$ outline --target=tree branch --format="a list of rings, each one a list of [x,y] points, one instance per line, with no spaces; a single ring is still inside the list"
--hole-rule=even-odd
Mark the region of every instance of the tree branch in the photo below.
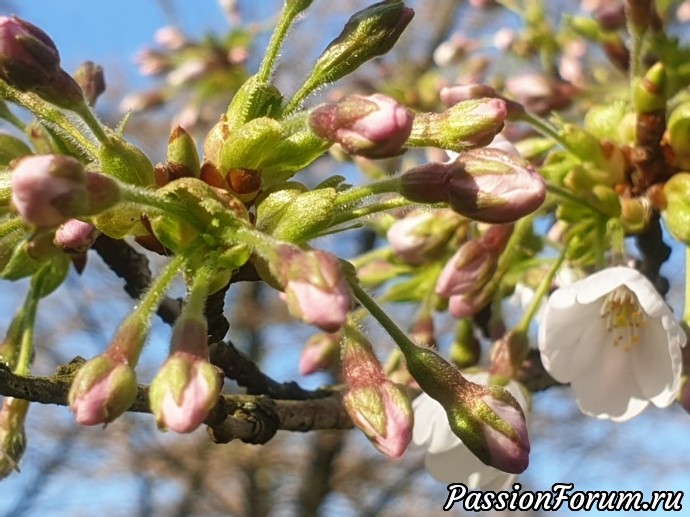
[[[352,424],[342,404],[342,398],[338,392],[323,392],[322,398],[306,400],[274,400],[262,395],[222,395],[206,421],[210,437],[217,443],[227,443],[235,439],[248,443],[261,444],[270,440],[278,430],[297,431],[301,432],[320,429],[352,429]],[[0,395],[13,397],[44,404],[68,405],[68,394],[74,375],[85,360],[77,358],[68,364],[58,368],[54,376],[46,377],[25,377],[14,374],[5,364],[0,363]],[[139,385],[137,396],[129,411],[149,414],[148,386]]]

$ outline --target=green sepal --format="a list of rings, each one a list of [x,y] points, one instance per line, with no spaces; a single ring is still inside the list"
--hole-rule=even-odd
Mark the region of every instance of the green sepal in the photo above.
[[[0,133],[0,167],[8,166],[11,161],[20,157],[33,154],[33,152],[25,142],[11,135],[4,133]]]
[[[275,86],[270,83],[262,81],[256,74],[247,79],[234,96],[226,112],[226,122],[230,131],[234,131],[250,121],[259,118],[267,117],[272,118],[277,118],[280,113],[283,98],[281,93]]]
[[[272,235],[277,239],[298,244],[304,243],[315,237],[322,231],[329,228],[335,214],[334,209],[334,203],[337,196],[336,190],[332,188],[326,188],[305,192],[295,197],[284,211],[280,220],[273,230]]]
[[[111,133],[107,144],[100,147],[98,153],[98,157],[103,173],[110,175],[125,183],[133,185],[147,187],[155,184],[155,178],[153,165],[146,155],[139,149],[133,145],[123,140],[119,137]]]

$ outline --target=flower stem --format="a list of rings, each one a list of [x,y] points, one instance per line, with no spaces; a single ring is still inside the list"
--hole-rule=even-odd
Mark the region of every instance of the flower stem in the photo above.
[[[97,156],[97,146],[83,134],[69,119],[66,115],[35,95],[28,93],[19,92],[8,86],[4,81],[0,81],[0,97],[20,105],[27,109],[37,117],[46,122],[81,147],[82,149],[93,157]]]
[[[341,211],[334,217],[331,227],[332,227],[370,215],[381,212],[394,209],[417,205],[417,203],[412,202],[400,196],[369,204],[355,209],[344,210],[345,207],[341,207]]]
[[[99,142],[104,145],[109,145],[109,138],[98,120],[90,108],[85,103],[82,108],[77,111],[77,113],[87,125]]]
[[[44,284],[46,276],[50,273],[51,267],[47,265],[37,271],[35,275],[32,279],[31,284],[24,306],[24,321],[19,354],[14,372],[19,375],[24,376],[28,375],[30,370],[33,354],[33,340],[35,323],[38,305],[41,298]]]
[[[403,353],[405,355],[412,352],[417,346],[411,340],[395,323],[386,313],[366,292],[359,284],[355,277],[347,275],[347,279],[351,289],[355,297],[379,323],[395,342]]]
[[[587,202],[587,201],[575,195],[568,190],[551,182],[546,181],[546,191],[566,201],[573,203],[589,210],[592,212],[602,216],[608,216],[603,211]]]
[[[568,247],[566,244],[561,251],[558,257],[553,263],[547,274],[542,279],[536,290],[533,298],[518,324],[515,327],[513,331],[526,334],[532,321],[540,306],[543,299],[547,294],[552,284],[554,278],[566,258]]]
[[[344,207],[345,206],[351,206],[359,202],[368,197],[386,193],[396,193],[399,191],[400,179],[396,177],[349,189],[339,194],[335,201],[336,206]]]
[[[284,7],[270,39],[257,75],[258,79],[264,82],[268,82],[270,78],[279,54],[280,49],[288,32],[290,27],[301,10],[291,8],[295,3],[285,2]]]

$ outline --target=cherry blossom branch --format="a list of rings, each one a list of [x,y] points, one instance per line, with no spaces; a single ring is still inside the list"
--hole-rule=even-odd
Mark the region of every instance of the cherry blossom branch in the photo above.
[[[206,422],[209,427],[209,434],[216,443],[226,443],[237,438],[247,443],[265,443],[273,437],[278,430],[298,431],[302,432],[320,429],[350,429],[352,424],[343,406],[340,393],[323,391],[321,398],[314,398],[307,400],[274,400],[265,396],[247,395],[222,395]],[[44,404],[68,405],[68,394],[74,375],[83,363],[83,359],[77,358],[68,364],[58,368],[54,376],[40,377],[25,377],[14,374],[6,365],[0,363],[0,395],[17,398]],[[148,386],[139,385],[136,399],[128,411],[142,413],[150,413],[148,394]]]

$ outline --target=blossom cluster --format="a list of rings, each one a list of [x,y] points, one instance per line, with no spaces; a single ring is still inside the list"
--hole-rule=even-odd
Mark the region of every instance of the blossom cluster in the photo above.
[[[398,459],[409,449],[426,449],[426,467],[436,479],[487,489],[502,490],[529,466],[529,425],[535,370],[548,375],[550,386],[568,385],[583,414],[619,422],[630,420],[651,404],[665,409],[687,390],[683,356],[690,310],[679,320],[664,299],[664,280],[653,248],[662,246],[660,220],[678,244],[690,243],[689,103],[680,92],[690,80],[663,60],[649,66],[643,55],[646,27],[639,3],[629,2],[630,53],[613,22],[573,17],[570,30],[584,39],[603,42],[610,61],[631,71],[633,78],[627,98],[588,106],[581,125],[547,113],[566,108],[585,87],[583,53],[566,45],[558,62],[559,78],[533,74],[511,77],[502,85],[490,85],[481,74],[441,81],[442,69],[473,45],[458,37],[443,43],[434,54],[439,82],[429,107],[411,96],[347,91],[310,105],[308,99],[322,88],[355,72],[361,65],[388,52],[413,19],[414,11],[399,0],[374,3],[354,14],[316,60],[295,92],[280,91],[273,79],[286,31],[310,6],[310,0],[285,1],[276,30],[256,74],[246,73],[248,41],[243,37],[195,42],[171,27],[156,33],[160,50],[147,49],[136,57],[143,74],[164,75],[168,89],[129,99],[129,108],[144,108],[167,101],[178,90],[199,94],[171,129],[164,162],[155,164],[118,129],[107,127],[93,108],[105,86],[102,69],[90,62],[72,76],[62,69],[57,45],[42,29],[16,17],[0,17],[0,98],[34,116],[29,138],[0,134],[0,278],[10,281],[31,277],[26,303],[13,318],[0,348],[0,359],[18,376],[30,374],[38,303],[62,284],[72,264],[80,272],[98,238],[133,242],[168,259],[101,353],[85,362],[73,377],[67,401],[80,425],[106,425],[137,404],[146,404],[160,429],[191,433],[224,408],[224,372],[213,361],[208,346],[222,339],[210,321],[208,303],[242,279],[260,281],[275,290],[293,319],[319,330],[305,345],[298,368],[303,375],[326,369],[340,373],[346,384],[334,387],[350,420],[382,454]],[[175,317],[168,356],[147,387],[137,383],[137,366],[159,306],[178,277],[185,283],[184,301]],[[8,399],[0,412],[0,474],[12,471],[23,451],[26,403]],[[380,238],[375,246],[348,260],[317,247],[317,239],[364,226]],[[365,180],[353,186],[335,174],[311,188],[303,171],[327,153],[358,165]],[[523,34],[500,33],[494,45],[530,55],[537,43]],[[393,352],[368,340],[366,329],[368,315],[378,321],[396,344]],[[395,303],[414,303],[417,313],[403,330],[391,318]],[[211,84],[222,84],[221,109],[200,105]],[[442,350],[439,320],[453,324],[451,349]],[[24,131],[27,126],[4,103],[0,118]],[[510,296],[521,289],[531,292],[526,307],[509,307]],[[636,264],[626,238],[638,239],[642,255]],[[199,139],[195,135],[210,108],[214,118]],[[508,328],[506,312],[518,312],[519,322]]]

